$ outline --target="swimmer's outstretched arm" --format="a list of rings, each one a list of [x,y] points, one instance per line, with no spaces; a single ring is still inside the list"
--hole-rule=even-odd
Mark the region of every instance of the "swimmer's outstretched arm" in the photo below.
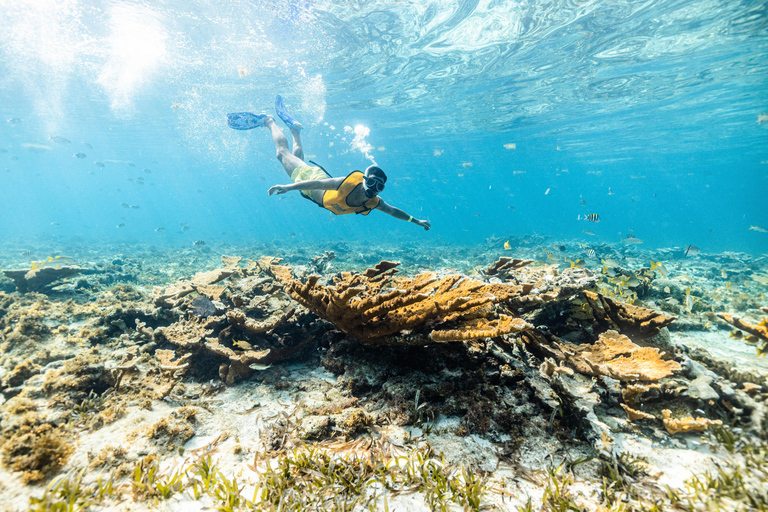
[[[308,180],[286,185],[275,185],[268,190],[268,195],[277,194],[283,194],[290,191],[299,190],[337,190],[345,178],[328,178],[330,179],[316,180]]]
[[[379,205],[375,208],[398,219],[413,223],[422,227],[428,231],[431,227],[431,223],[426,220],[420,220],[413,217],[400,209],[387,204],[383,199],[379,198]]]

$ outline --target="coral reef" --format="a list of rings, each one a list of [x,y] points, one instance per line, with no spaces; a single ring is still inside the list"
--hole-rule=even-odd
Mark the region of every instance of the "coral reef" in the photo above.
[[[31,292],[37,292],[42,290],[47,286],[63,279],[77,275],[85,271],[85,269],[74,266],[46,266],[33,269],[7,270],[2,271],[8,277],[12,279],[18,291],[22,293]]]
[[[534,262],[532,260],[520,259],[508,257],[500,257],[497,261],[480,272],[486,276],[497,276],[505,280],[507,276],[512,270],[516,270],[524,267]]]
[[[272,266],[272,273],[294,299],[314,313],[333,324],[342,331],[364,342],[373,344],[402,342],[402,337],[395,341],[390,337],[404,331],[429,330],[429,338],[413,336],[408,340],[412,343],[424,343],[431,339],[435,341],[452,341],[488,337],[517,332],[529,326],[524,322],[505,318],[487,320],[494,314],[490,306],[525,292],[525,287],[500,284],[489,285],[458,275],[450,275],[440,278],[433,272],[422,273],[413,278],[395,278],[385,272],[377,272],[370,275],[345,273],[334,279],[333,287],[320,284],[320,276],[310,275],[305,283],[293,277],[290,267]],[[458,324],[453,328],[447,328],[452,324]]]
[[[701,432],[712,426],[717,426],[722,425],[722,420],[710,420],[706,418],[699,418],[695,419],[691,417],[677,418],[678,419],[672,418],[670,410],[666,409],[662,411],[664,425],[667,431],[671,434],[675,434],[683,432]]]
[[[635,334],[648,337],[657,334],[659,330],[675,322],[675,317],[664,315],[653,310],[620,302],[599,293],[584,291],[584,297],[592,309],[592,313],[597,323],[602,330],[614,329],[631,334]]]
[[[628,337],[615,331],[610,330],[601,334],[594,344],[575,345],[561,340],[547,341],[542,335],[532,332],[522,335],[525,341],[535,347],[538,352],[551,356],[568,365],[576,371],[585,375],[606,376],[624,382],[640,380],[645,381],[656,381],[669,376],[682,368],[676,361],[664,360],[658,349],[649,347],[641,347],[632,342]]]

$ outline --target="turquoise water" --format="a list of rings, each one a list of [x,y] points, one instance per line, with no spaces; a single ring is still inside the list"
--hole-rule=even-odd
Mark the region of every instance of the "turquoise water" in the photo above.
[[[28,242],[61,250],[62,244],[139,243],[184,247],[195,241],[250,244],[283,239],[292,244],[371,240],[473,245],[492,237],[533,234],[592,244],[618,242],[632,232],[648,249],[694,244],[704,252],[741,251],[760,255],[768,249],[768,234],[748,228],[768,225],[768,121],[760,116],[768,112],[768,9],[764,2],[623,1],[619,2],[534,1],[348,2],[145,2],[0,0],[0,238],[19,247]],[[375,162],[389,174],[384,200],[433,225],[429,232],[382,214],[335,217],[294,193],[268,197],[269,186],[288,183],[266,128],[237,132],[226,127],[228,111],[272,112],[276,93],[303,124],[304,152],[337,177]],[[589,212],[601,216],[597,224],[576,220]],[[366,135],[355,143],[353,130]]]

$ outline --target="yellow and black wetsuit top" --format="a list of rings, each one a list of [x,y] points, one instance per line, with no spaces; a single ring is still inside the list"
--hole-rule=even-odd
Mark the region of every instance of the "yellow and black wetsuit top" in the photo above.
[[[359,171],[353,171],[344,180],[337,190],[328,190],[324,193],[322,206],[337,215],[342,215],[355,213],[364,215],[368,215],[370,211],[378,206],[379,202],[379,197],[375,197],[367,200],[363,205],[357,206],[348,205],[346,201],[349,194],[358,186],[362,186],[364,178],[364,174]]]

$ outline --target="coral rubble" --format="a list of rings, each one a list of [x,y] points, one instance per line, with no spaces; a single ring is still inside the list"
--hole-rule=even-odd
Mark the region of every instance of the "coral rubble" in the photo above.
[[[712,420],[705,418],[699,418],[695,419],[691,417],[677,418],[672,418],[670,410],[666,409],[662,411],[664,426],[670,434],[675,434],[683,432],[701,432],[712,426],[722,425],[722,420]]]

